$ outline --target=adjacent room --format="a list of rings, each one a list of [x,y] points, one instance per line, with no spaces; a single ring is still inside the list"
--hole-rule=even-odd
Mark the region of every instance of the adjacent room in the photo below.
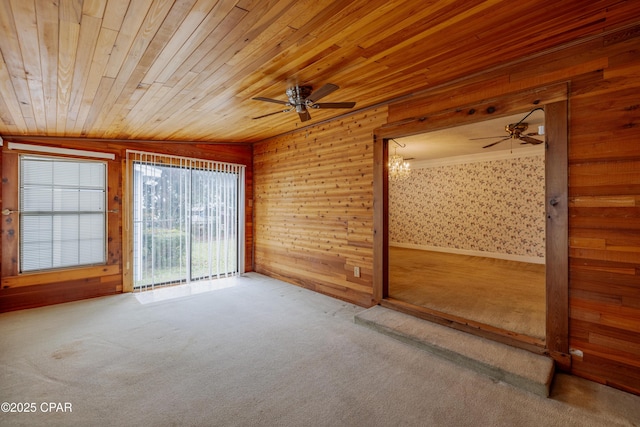
[[[544,112],[540,110],[393,140],[389,147],[398,158],[390,160],[389,207],[389,297],[419,306],[544,340],[545,336],[545,173]],[[393,161],[408,165],[407,170],[393,170]]]

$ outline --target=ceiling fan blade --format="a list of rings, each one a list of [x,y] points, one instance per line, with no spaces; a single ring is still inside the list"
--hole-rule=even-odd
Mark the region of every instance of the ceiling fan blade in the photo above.
[[[508,137],[506,138],[505,138],[490,144],[482,147],[483,148],[488,148],[498,144],[511,138]]]
[[[499,136],[486,137],[474,138],[469,138],[469,140],[476,140],[489,139],[502,138],[505,136],[501,135]]]
[[[336,102],[334,103],[319,103],[313,104],[313,108],[330,108],[328,109],[335,108],[352,108],[354,107],[356,103],[354,102]]]
[[[326,96],[340,88],[336,85],[328,83],[318,89],[311,94],[307,97],[307,101],[313,103]]]
[[[274,99],[262,97],[256,97],[251,99],[255,100],[269,102],[285,105],[286,105],[290,104],[288,102]]]
[[[521,144],[526,144],[526,143],[530,144],[535,145],[543,143],[543,141],[527,136],[520,135],[519,138],[520,140],[525,141]]]
[[[291,110],[281,110],[279,111],[278,111],[270,113],[256,117],[251,118],[253,119],[258,119],[266,117],[280,113],[287,112]]]
[[[311,119],[310,113],[306,109],[302,112],[298,112],[301,122],[303,122],[307,121]]]

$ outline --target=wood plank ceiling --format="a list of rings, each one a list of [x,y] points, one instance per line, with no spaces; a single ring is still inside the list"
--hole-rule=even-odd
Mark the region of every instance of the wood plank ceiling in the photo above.
[[[357,110],[416,92],[603,31],[610,18],[619,23],[629,18],[616,15],[620,0],[581,1],[445,0],[116,0],[3,0],[0,4],[0,135],[26,135],[151,140],[253,142],[303,126],[294,111],[255,120],[251,118],[280,110],[281,105],[251,100],[257,96],[285,100],[285,89],[295,83],[318,87],[331,82],[341,88],[324,98],[323,102],[355,101]],[[346,110],[313,110],[311,124],[344,114]]]

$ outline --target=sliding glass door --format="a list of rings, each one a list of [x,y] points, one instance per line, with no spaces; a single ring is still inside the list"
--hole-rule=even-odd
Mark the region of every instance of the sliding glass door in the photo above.
[[[244,166],[224,163],[130,151],[127,155],[132,174],[133,194],[133,255],[134,289],[141,290],[161,285],[185,283],[197,280],[225,277],[242,272],[244,239],[243,215]]]

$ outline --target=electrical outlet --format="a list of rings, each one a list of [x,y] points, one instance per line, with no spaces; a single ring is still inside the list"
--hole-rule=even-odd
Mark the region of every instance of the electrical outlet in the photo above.
[[[569,352],[571,355],[580,359],[582,359],[584,355],[582,350],[571,348],[570,347]]]
[[[360,277],[360,267],[356,267],[358,266],[354,267],[354,277]]]

